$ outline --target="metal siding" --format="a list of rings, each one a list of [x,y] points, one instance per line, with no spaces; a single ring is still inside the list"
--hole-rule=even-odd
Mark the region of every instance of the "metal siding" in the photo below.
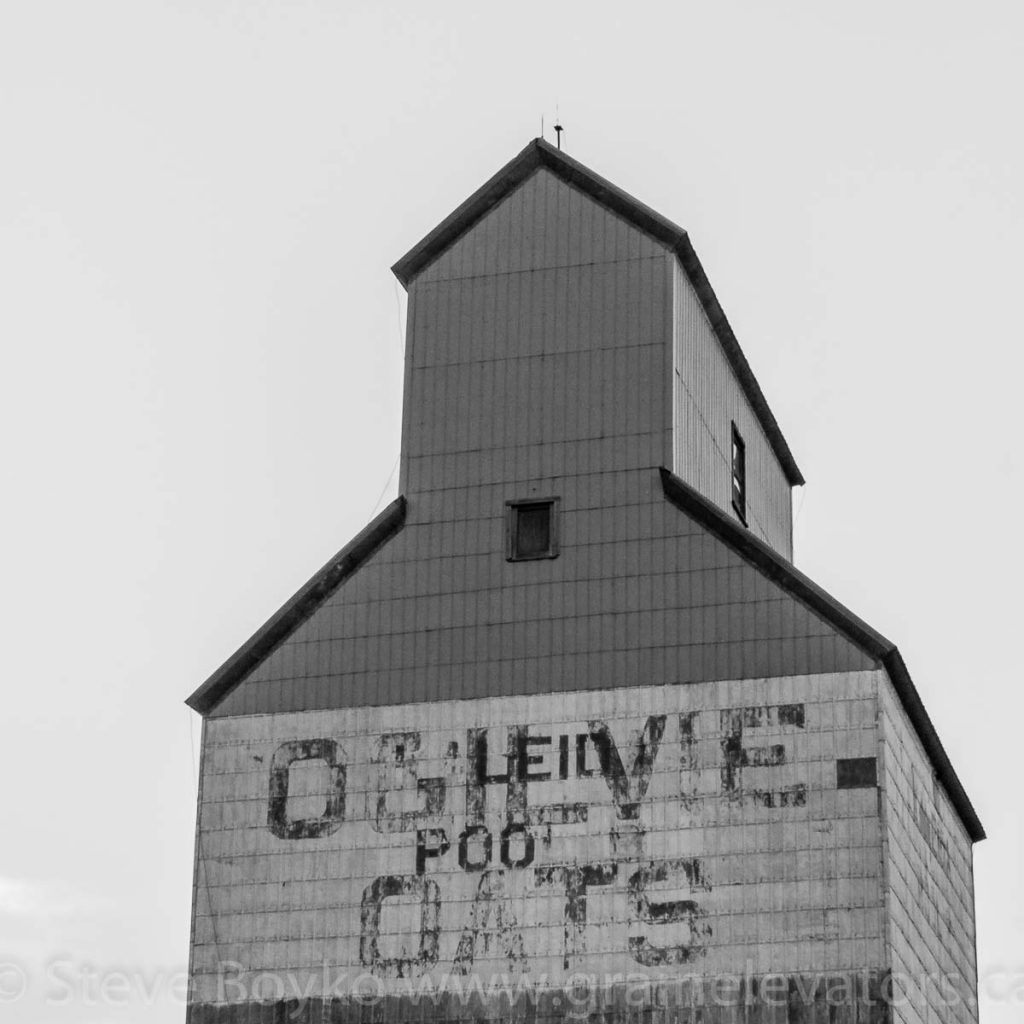
[[[524,478],[521,486],[502,483],[507,467],[494,479],[436,490],[409,501],[406,526],[213,710],[216,717],[318,708],[468,698],[541,689],[570,690],[871,668],[873,660],[662,497],[657,471],[618,469]],[[505,559],[505,500],[527,496],[531,494],[560,497],[560,555],[551,561],[509,563]],[[611,458],[600,452],[598,467]]]
[[[192,1002],[200,996],[192,987],[192,982],[197,966],[196,952],[197,946],[197,919],[200,912],[200,892],[208,898],[207,879],[205,872],[205,859],[203,855],[203,839],[202,816],[204,801],[203,785],[206,773],[206,760],[208,719],[204,718],[201,725],[199,776],[197,789],[196,825],[193,859],[192,892],[192,910],[190,919],[189,960],[188,972],[189,980],[188,1002]],[[208,915],[214,915],[214,907],[207,902],[206,909]]]
[[[419,282],[434,282],[481,275],[511,274],[543,268],[576,265],[591,262],[612,262],[650,258],[664,254],[666,247],[630,225],[542,167],[489,212],[415,279]]]
[[[894,1014],[896,1024],[976,1024],[978,1017],[974,892],[971,841],[940,783],[884,672],[880,689],[882,757],[881,780],[885,810],[883,819],[886,866],[889,959],[898,984]]]
[[[665,353],[672,341],[664,247],[543,169],[493,209],[411,284],[400,490],[409,497],[482,481],[505,480],[511,485],[578,471],[664,464],[670,457],[669,408],[663,386]]]
[[[576,461],[582,448],[593,466],[657,466],[668,460],[668,418],[660,390],[668,329],[661,261],[649,261],[643,266],[612,264],[533,272],[519,282],[503,277],[470,278],[436,287],[418,285],[413,288],[417,335],[412,350],[414,386],[409,395],[403,451],[403,491],[411,500],[420,493],[486,480],[514,481],[565,473],[567,458]],[[632,306],[616,303],[616,294],[636,288],[637,300]]]
[[[731,422],[735,422],[746,445],[747,523],[754,534],[792,561],[792,511],[791,488],[771,446],[739,383],[678,260],[673,255],[675,344],[674,473],[733,516],[731,503]]]
[[[882,972],[886,963],[877,790],[836,790],[836,758],[873,756],[878,749],[876,672],[646,687],[256,716],[210,721],[204,747],[191,1019],[245,1020],[259,995],[280,995],[275,986],[312,998],[308,1019],[346,1017],[344,999],[360,974],[394,997],[406,997],[378,1020],[459,1019],[459,1007],[409,1002],[427,978],[438,986],[460,968],[484,985],[528,977],[548,1001],[533,1019],[563,1019],[551,997],[581,973],[596,978],[592,996],[613,985],[609,978],[646,978],[677,987],[681,976],[757,978],[771,971],[815,981],[839,972]],[[481,870],[459,867],[458,838],[470,823],[492,835],[488,902]],[[490,749],[487,772],[513,780],[485,781],[468,765],[470,730],[485,729]],[[564,874],[586,864],[606,865],[571,913]],[[519,749],[539,758],[523,770],[551,779],[523,781],[509,736],[530,735],[534,744]],[[755,999],[720,1020],[780,1021]],[[420,895],[378,900],[389,875]],[[690,910],[656,918],[650,902],[689,900]],[[435,845],[442,829],[450,849],[417,865],[417,847]],[[639,940],[656,949],[687,951],[685,962],[659,963]],[[496,997],[480,1010],[460,1009],[475,1019],[505,1017]],[[437,926],[423,922],[423,887],[437,900]],[[581,805],[567,823],[544,824],[554,807]],[[499,834],[505,826],[519,837],[502,864]],[[343,810],[328,792],[337,792],[339,775],[322,758],[343,764]],[[298,752],[312,760],[304,773],[279,767]],[[443,793],[431,812],[423,808],[424,784]],[[599,756],[595,736],[609,736],[616,758]],[[857,1006],[835,1010],[829,1020],[855,1022]],[[385,734],[411,733],[399,754]],[[582,778],[577,771],[576,737],[585,737]],[[325,1008],[319,1000],[332,984],[339,1003]],[[484,847],[474,846],[469,861],[484,860]],[[626,1020],[624,1006],[605,1020]]]

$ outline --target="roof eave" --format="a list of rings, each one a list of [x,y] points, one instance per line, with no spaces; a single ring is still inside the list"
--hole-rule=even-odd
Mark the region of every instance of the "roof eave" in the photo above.
[[[401,495],[377,516],[329,561],[184,702],[205,717],[277,647],[313,614],[317,607],[361,566],[403,526],[406,513],[406,499]]]
[[[532,140],[526,147],[495,174],[392,266],[392,271],[404,287],[416,276],[439,256],[510,192],[529,177],[541,164],[536,140]]]
[[[954,769],[900,653],[894,644],[867,624],[770,547],[667,469],[660,469],[663,490],[667,499],[696,520],[746,560],[825,620],[885,668],[899,700],[922,744],[935,772],[972,841],[984,840],[986,834],[978,816]]]
[[[688,237],[685,233],[674,249],[730,364],[759,420],[771,447],[791,486],[803,486],[805,481],[779,425],[726,317],[723,309]]]

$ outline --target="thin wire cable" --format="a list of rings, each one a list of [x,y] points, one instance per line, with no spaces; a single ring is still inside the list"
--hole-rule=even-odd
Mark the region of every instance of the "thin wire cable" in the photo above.
[[[191,754],[191,762],[194,785],[198,793],[198,777],[196,763],[196,755],[192,711],[185,705],[184,710],[186,718],[189,735]]]
[[[798,504],[797,510],[794,516],[794,528],[799,520],[806,497],[807,490],[805,485],[801,490],[800,500]]]
[[[403,329],[403,320],[401,302],[401,298],[397,279],[393,281],[395,292],[397,316],[397,326],[399,338],[399,350],[402,354],[404,359],[405,337]]]
[[[387,480],[375,504],[370,516],[371,520],[377,513],[394,477],[396,471],[398,467],[400,459],[400,453],[396,458],[393,465]]]
[[[196,873],[202,872],[202,888],[205,892],[213,944],[214,955],[219,970],[222,963],[219,938],[217,928],[217,918],[218,914],[213,904],[207,859],[203,845],[203,833],[201,827],[202,802],[198,799],[197,804],[196,839],[196,852],[197,860]],[[193,770],[195,773],[195,749],[193,732],[190,718],[190,739],[192,743],[192,755]],[[197,876],[196,882],[197,889],[201,886]],[[192,966],[190,957],[190,971]]]
[[[699,404],[680,373],[676,375],[690,399],[700,421],[722,459],[723,464],[732,472],[732,464],[731,459],[722,449],[709,425],[702,415]],[[763,536],[768,537],[768,532],[748,504],[747,513],[751,520],[758,526]]]

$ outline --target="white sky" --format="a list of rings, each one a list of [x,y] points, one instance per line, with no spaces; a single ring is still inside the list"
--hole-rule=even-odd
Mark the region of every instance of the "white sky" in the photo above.
[[[797,496],[796,564],[899,645],[990,837],[976,852],[983,1024],[1017,1021],[1021,1008],[992,997],[1014,986],[1024,1001],[1020,656],[1019,239],[1024,231],[1024,150],[1021,123],[1024,12],[1018,3],[806,2],[615,4],[354,3],[307,0],[90,1],[8,0],[0,8],[0,334],[4,355],[0,386],[5,494],[2,504],[6,686],[0,749],[6,817],[0,856],[0,961],[24,968],[29,989],[9,1019],[30,1022],[180,1021],[184,1013],[167,983],[187,962],[198,723],[181,701],[372,514],[398,455],[403,300],[388,267],[560,111],[566,151],[687,228],[809,483]],[[89,970],[129,972],[126,1006],[99,1000]]]

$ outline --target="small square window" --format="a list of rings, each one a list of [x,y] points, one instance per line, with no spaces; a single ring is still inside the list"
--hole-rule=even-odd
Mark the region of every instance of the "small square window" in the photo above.
[[[540,499],[525,501],[507,502],[507,560],[522,560],[554,558],[558,553],[556,509],[558,499]]]
[[[732,505],[741,521],[746,525],[746,485],[745,444],[734,423],[732,423]]]

